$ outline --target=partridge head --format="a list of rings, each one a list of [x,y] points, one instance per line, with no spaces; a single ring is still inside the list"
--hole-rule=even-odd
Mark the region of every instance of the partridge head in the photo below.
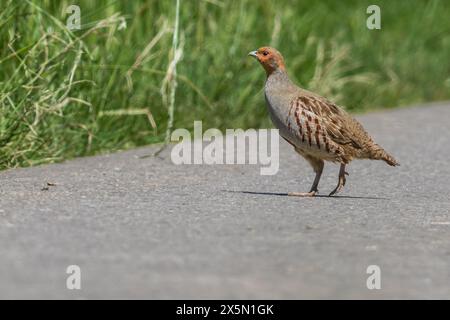
[[[269,47],[262,47],[257,50],[250,52],[249,55],[255,57],[261,64],[266,71],[267,75],[269,75],[275,71],[279,70],[281,71],[285,71],[285,66],[283,57],[280,52],[273,48]]]

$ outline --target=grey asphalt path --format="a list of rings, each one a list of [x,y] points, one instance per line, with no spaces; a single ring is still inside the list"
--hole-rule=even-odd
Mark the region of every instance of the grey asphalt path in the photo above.
[[[355,161],[349,168],[348,184],[340,197],[307,199],[284,196],[288,191],[307,191],[314,176],[306,162],[297,156],[286,143],[281,142],[280,172],[274,176],[260,176],[258,166],[212,166],[204,165],[176,166],[171,163],[168,150],[159,158],[136,158],[152,151],[152,147],[102,156],[78,159],[59,164],[0,172],[0,298],[62,298],[66,299],[121,298],[279,299],[324,298],[450,298],[450,105],[434,105],[374,113],[358,117],[377,141],[396,156],[402,165],[396,169],[376,161]],[[67,265],[79,265],[82,271],[82,290],[66,290]],[[336,186],[338,169],[337,165],[327,165],[319,188],[325,195]],[[381,290],[367,290],[366,267],[377,264],[381,270]],[[57,185],[42,191],[48,181]]]

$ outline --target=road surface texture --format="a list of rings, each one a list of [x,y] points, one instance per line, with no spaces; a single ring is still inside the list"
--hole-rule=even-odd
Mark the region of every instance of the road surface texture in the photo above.
[[[157,158],[137,158],[154,151],[155,146],[108,155],[78,159],[63,163],[1,172],[0,221],[0,298],[52,298],[73,299],[112,298],[179,299],[190,298],[213,299],[408,298],[450,298],[450,105],[438,104],[368,114],[358,117],[375,139],[401,162],[401,167],[393,168],[380,161],[354,161],[348,169],[350,175],[343,193],[336,197],[298,198],[285,196],[288,191],[308,191],[314,175],[310,167],[284,141],[280,143],[280,172],[274,176],[261,176],[257,165],[173,165],[170,159],[170,148]],[[319,189],[325,196],[337,183],[338,165],[327,165]],[[81,269],[81,290],[67,290],[66,285],[66,267],[77,264]],[[378,265],[381,271],[381,290],[369,290],[366,285],[368,265]]]

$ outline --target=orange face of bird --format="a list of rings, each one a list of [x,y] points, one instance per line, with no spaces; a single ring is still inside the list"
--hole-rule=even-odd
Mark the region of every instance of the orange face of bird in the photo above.
[[[268,75],[277,70],[285,71],[284,60],[282,56],[276,49],[269,47],[262,47],[257,50],[251,52],[247,55],[255,57],[259,61],[266,71]]]

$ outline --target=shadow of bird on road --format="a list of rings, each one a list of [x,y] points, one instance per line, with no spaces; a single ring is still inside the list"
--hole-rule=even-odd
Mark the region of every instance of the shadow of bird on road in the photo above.
[[[317,198],[338,199],[352,199],[373,200],[390,200],[389,198],[377,197],[368,197],[350,196],[336,195],[332,196],[324,195],[314,195],[316,196],[310,198]],[[278,196],[288,196],[288,193],[267,192],[245,191],[243,191],[221,190],[225,192],[235,193],[248,194],[257,195]]]

